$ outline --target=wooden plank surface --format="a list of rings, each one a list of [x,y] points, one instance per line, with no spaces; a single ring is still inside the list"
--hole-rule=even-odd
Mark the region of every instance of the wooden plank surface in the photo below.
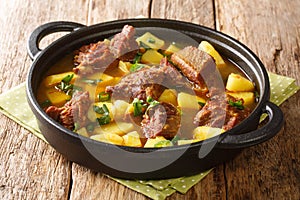
[[[0,143],[1,147],[0,156],[1,160],[0,165],[0,199],[67,199],[70,187],[71,169],[71,163],[46,144],[24,129],[19,126],[14,122],[1,115]],[[31,64],[26,49],[26,40],[33,29],[39,25],[50,21],[66,19],[73,21],[85,22],[85,16],[78,15],[74,15],[74,11],[79,6],[87,13],[87,8],[84,1],[74,3],[58,1],[26,1],[22,0],[10,1],[1,0],[0,3],[1,28],[0,33],[0,67],[0,72],[1,76],[0,81],[1,92],[5,92],[10,88],[19,84],[25,81],[27,72]],[[60,10],[64,12],[57,12]]]
[[[261,1],[259,0],[243,1],[219,0],[216,2],[217,18],[217,29],[218,29],[236,38],[251,48],[261,59],[268,70],[274,72],[296,78],[298,85],[300,82],[300,52],[299,45],[300,34],[299,30],[300,20],[300,1]],[[238,158],[227,164],[225,170],[227,189],[227,195],[228,199],[300,199],[300,187],[299,183],[300,179],[300,138],[299,136],[300,124],[296,122],[299,120],[300,96],[299,92],[281,106],[286,120],[283,130],[274,138],[267,142],[244,151]]]
[[[188,21],[220,30],[236,38],[247,45],[259,56],[270,71],[296,78],[300,75],[299,45],[300,37],[300,18],[299,13],[300,1],[261,1],[257,0],[245,1],[215,0],[215,2],[204,0],[176,0],[172,1],[148,0],[131,1],[119,0],[79,0],[75,1],[55,0],[48,1],[30,0],[16,0],[12,1],[0,0],[0,22],[2,26],[0,30],[0,92],[4,92],[24,81],[31,63],[26,51],[26,40],[34,28],[49,21],[64,20],[73,21],[89,25],[115,19],[132,18],[139,15]],[[71,163],[49,146],[4,116],[0,114],[0,199],[147,199],[146,197],[119,184],[98,173],[93,172],[76,164]],[[234,160],[218,167],[203,180],[195,186],[185,195],[175,194],[168,199],[300,199],[299,193],[300,183],[300,138],[298,133],[300,129],[300,124],[295,122],[299,118],[300,102],[299,93],[282,105],[286,120],[284,129],[273,139],[263,144],[247,149]],[[42,43],[42,47],[50,43],[56,36],[49,36]]]

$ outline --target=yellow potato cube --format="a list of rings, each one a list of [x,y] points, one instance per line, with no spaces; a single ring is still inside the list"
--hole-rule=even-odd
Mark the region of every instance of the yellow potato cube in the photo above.
[[[148,50],[142,55],[141,60],[142,63],[151,64],[159,64],[161,60],[163,57],[164,56],[155,50],[151,49],[150,49]]]
[[[124,145],[126,146],[137,147],[142,147],[142,144],[138,133],[136,132],[138,131],[132,131],[134,132],[129,132],[129,133],[123,136]]]
[[[206,41],[202,41],[199,45],[199,47],[198,48],[203,51],[204,51],[213,57],[218,68],[220,69],[224,67],[226,67],[226,63],[225,62],[221,56],[210,43]]]
[[[247,106],[252,105],[255,101],[255,96],[253,92],[228,92],[227,94],[238,99],[243,99],[244,101],[244,105]]]
[[[189,140],[178,140],[177,143],[178,145],[182,145],[189,144],[200,141],[201,140],[195,139],[191,139]]]
[[[198,102],[197,97],[196,95],[192,95],[187,93],[180,92],[177,97],[178,106],[183,110],[184,109],[193,109],[197,110],[199,109],[199,105]]]
[[[105,134],[100,134],[91,136],[90,138],[96,140],[103,142],[105,142],[117,145],[123,145],[123,138],[120,136],[116,134],[110,133],[103,133]]]
[[[222,134],[222,133],[226,131],[224,130],[219,128],[204,126],[200,126],[196,128],[193,131],[193,138],[200,141],[205,140],[212,137]]]
[[[89,135],[85,127],[81,128],[75,132],[78,133],[80,135],[87,137],[89,137]]]
[[[72,72],[66,72],[64,73],[56,74],[47,76],[44,80],[44,85],[47,87],[52,87],[56,85],[62,81],[66,76],[72,76],[73,74],[73,77],[71,81],[69,82],[73,84],[77,77],[77,75]]]
[[[123,143],[123,138],[120,136],[116,134],[112,133],[105,133],[104,136],[107,141],[113,144],[120,145],[124,144]]]
[[[173,43],[171,44],[170,44],[168,48],[165,50],[165,54],[169,55],[179,51],[181,49],[177,46],[175,46],[177,45]]]
[[[45,92],[47,98],[51,103],[53,105],[59,107],[63,106],[67,101],[71,99],[71,96],[64,93],[64,92],[57,90],[54,88],[47,88]]]
[[[113,105],[115,112],[115,116],[113,116],[117,119],[123,119],[123,118],[126,113],[126,111],[127,111],[130,104],[127,102],[123,100],[116,100]]]
[[[99,141],[108,143],[107,139],[105,138],[105,134],[98,134],[90,136],[91,139]]]
[[[140,45],[140,42],[144,43],[144,44],[153,49],[157,49],[155,50],[162,48],[164,45],[164,41],[155,36],[149,32],[146,32],[146,33],[136,39],[136,40]]]
[[[171,89],[165,89],[161,95],[158,99],[159,102],[165,102],[173,104],[175,106],[179,105],[177,103],[177,94],[175,90]]]
[[[122,136],[127,133],[133,130],[134,129],[134,125],[131,123],[121,122],[117,122],[119,123],[111,123],[97,127],[95,128],[94,132],[98,134],[103,133],[111,133],[116,134]]]
[[[227,83],[226,84],[226,88],[228,91],[235,92],[251,92],[255,90],[254,85],[251,81],[246,78],[245,78],[238,74],[231,73],[228,77]]]
[[[161,141],[167,140],[162,136],[157,136],[157,137],[152,139],[152,138],[147,139],[147,141],[144,146],[146,148],[152,148],[156,145],[155,144]]]
[[[100,86],[105,87],[109,85],[115,81],[114,79],[115,78],[111,76],[103,73],[101,73],[98,79],[101,79],[101,83],[100,81],[97,85],[98,88]],[[92,76],[91,78],[93,78]],[[96,80],[96,77],[95,78]]]
[[[126,62],[120,61],[119,62],[118,68],[125,74],[131,73],[130,72],[130,68],[132,64],[130,62]]]

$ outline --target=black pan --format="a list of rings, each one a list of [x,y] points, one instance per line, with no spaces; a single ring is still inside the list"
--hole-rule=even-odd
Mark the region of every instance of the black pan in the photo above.
[[[100,172],[116,177],[128,179],[160,179],[192,175],[208,169],[233,158],[245,148],[261,143],[271,138],[280,131],[284,121],[282,111],[275,105],[269,101],[270,89],[267,71],[257,56],[248,48],[236,40],[224,34],[203,26],[175,20],[155,19],[127,19],[114,21],[88,26],[72,22],[53,22],[42,25],[33,31],[28,42],[28,53],[33,62],[27,77],[26,91],[29,104],[38,121],[40,130],[50,144],[59,152],[71,161],[78,163],[91,169]],[[165,28],[178,31],[198,42],[206,40],[212,44],[223,55],[236,63],[255,84],[260,95],[258,104],[250,116],[234,128],[218,136],[199,142],[187,145],[159,148],[138,148],[112,145],[87,138],[68,130],[48,116],[39,105],[36,98],[39,86],[48,69],[58,60],[83,45],[110,37],[121,31],[122,26],[129,24],[141,30],[153,30],[159,28]],[[50,33],[66,31],[70,33],[53,42],[43,50],[39,49],[39,44],[42,38]],[[264,112],[269,115],[267,123],[258,129],[259,119]]]

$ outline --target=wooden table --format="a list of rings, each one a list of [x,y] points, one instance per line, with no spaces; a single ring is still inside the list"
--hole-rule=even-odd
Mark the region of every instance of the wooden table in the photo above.
[[[283,75],[298,78],[297,83],[300,84],[300,0],[241,0],[237,1],[229,0],[124,0],[78,0],[74,1],[66,0],[53,0],[49,1],[31,0],[0,0],[0,92],[4,92],[25,81],[27,72],[32,62],[27,55],[26,42],[29,35],[36,27],[47,22],[59,20],[73,21],[88,25],[116,19],[131,18],[141,15],[153,18],[164,18],[182,20],[204,25],[221,31],[237,39],[250,47],[261,59],[268,70]],[[51,147],[5,116],[0,114],[0,199],[103,199],[107,200],[118,199],[147,199],[146,197],[127,188],[101,175],[68,161]],[[267,142],[245,150],[235,159],[214,169],[206,178],[196,185],[185,195],[175,194],[168,199],[296,199],[300,199],[300,125],[299,121],[300,107],[300,94],[299,92],[281,106],[286,118],[283,130],[275,137]],[[51,35],[41,42],[43,47],[50,43],[58,35]]]

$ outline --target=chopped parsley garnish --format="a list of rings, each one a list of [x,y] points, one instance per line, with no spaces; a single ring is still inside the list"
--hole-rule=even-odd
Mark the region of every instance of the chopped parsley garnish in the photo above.
[[[166,147],[173,146],[173,143],[169,140],[163,140],[161,141],[160,141],[155,144],[154,143],[154,147]]]
[[[100,126],[101,125],[105,125],[110,123],[111,119],[112,118],[108,115],[104,115],[98,118],[97,119],[97,120]]]
[[[135,63],[132,65],[131,64],[130,71],[130,72],[134,72],[139,70],[145,67],[145,65],[141,64],[137,62]]]
[[[175,135],[171,141],[174,145],[176,145],[178,141],[179,139],[180,141],[180,137],[176,135]]]
[[[243,102],[240,100],[235,101],[235,102],[231,100],[228,101],[228,102],[230,106],[236,107],[238,109],[243,110],[244,109]]]
[[[93,108],[94,111],[99,114],[104,114],[108,113],[109,115],[109,110],[106,105],[107,104],[103,104],[103,106],[101,107],[94,105]]]
[[[102,107],[96,106],[94,104],[93,109],[94,111],[99,114],[102,114],[102,116],[98,118],[97,119],[97,120],[99,124],[99,125],[103,125],[107,124],[111,122],[111,117],[109,115],[109,110],[107,106],[106,107],[106,103],[105,105],[104,103]]]
[[[74,76],[74,74],[70,74],[72,75],[68,75],[62,79],[62,83],[63,82],[67,84],[70,83],[70,82]]]
[[[75,131],[79,130],[80,126],[78,122],[75,122],[74,125],[74,130],[72,131],[77,132]]]
[[[105,112],[103,108],[104,107],[100,107],[95,105],[93,107],[94,112],[98,113],[99,114],[104,114]]]
[[[150,49],[151,49],[148,45],[141,41],[139,43],[140,47],[141,47],[147,50]],[[148,42],[149,42],[149,41],[148,40]]]
[[[72,79],[74,76],[74,74],[70,74],[72,75],[68,75],[64,77],[60,83],[56,86],[54,87],[57,89],[66,93],[66,94],[71,96],[73,92],[73,84],[70,83]]]
[[[91,133],[92,132],[94,131],[95,127],[93,123],[91,123],[86,126],[86,130]]]
[[[98,98],[100,102],[109,101],[110,99],[110,94],[105,92],[102,92],[98,94]]]
[[[157,106],[155,105],[161,104],[159,102],[155,100],[150,96],[148,96],[146,100],[149,105],[147,109],[147,110],[151,108],[152,107]]]
[[[139,100],[138,98],[135,98],[132,103],[133,105],[134,110],[133,110],[134,112],[133,113],[135,117],[138,116],[142,115],[144,110],[146,106],[147,105],[145,105],[143,100]]]
[[[135,57],[133,61],[133,63],[139,63],[141,60],[141,58],[143,54],[140,52],[138,52]]]
[[[198,101],[198,104],[202,107],[206,104],[203,102]]]
[[[147,42],[151,43],[152,44],[156,43],[155,42],[155,39],[154,39],[150,37],[151,38],[148,38]]]
[[[51,101],[47,99],[46,101],[45,99],[45,101],[41,103],[41,107],[44,108],[46,108],[52,105]]]

